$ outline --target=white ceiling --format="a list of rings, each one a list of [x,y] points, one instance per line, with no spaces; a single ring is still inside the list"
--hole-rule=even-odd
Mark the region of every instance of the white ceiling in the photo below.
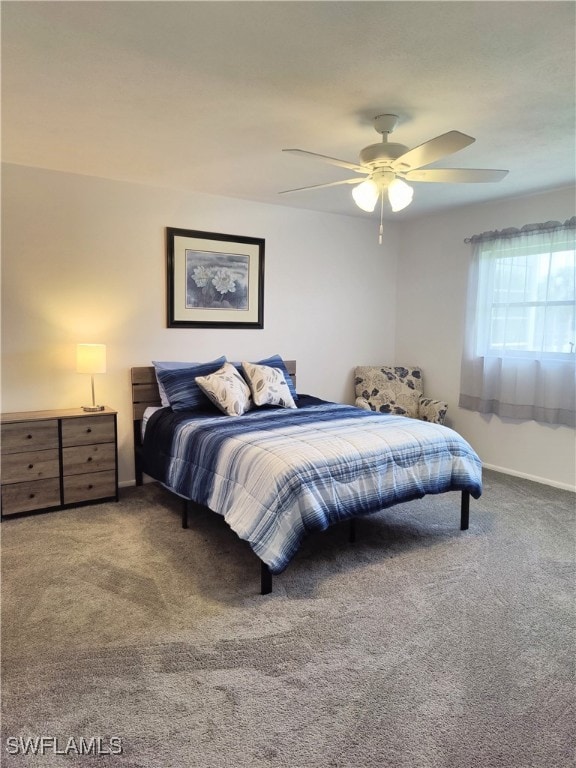
[[[453,128],[476,137],[476,142],[435,166],[510,169],[507,179],[495,184],[415,184],[414,203],[402,213],[385,215],[402,219],[464,204],[575,185],[575,4],[571,2],[410,2],[338,2],[324,1],[184,2],[2,2],[3,161],[95,176],[198,191],[308,209],[369,217],[352,203],[349,185],[279,196],[279,190],[348,178],[350,171],[283,153],[281,148],[296,147],[356,162],[361,147],[380,141],[371,124],[374,116],[387,111],[400,115],[400,123],[390,140],[413,147]]]

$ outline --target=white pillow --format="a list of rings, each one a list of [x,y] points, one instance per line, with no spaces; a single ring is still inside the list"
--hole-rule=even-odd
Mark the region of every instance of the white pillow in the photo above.
[[[246,362],[242,362],[242,367],[245,373],[255,406],[275,405],[292,409],[297,408],[283,373],[280,369]]]
[[[215,405],[225,414],[231,416],[240,416],[252,407],[252,402],[250,389],[237,369],[231,364],[227,362],[222,367],[212,374],[194,379],[198,386],[210,400]]]

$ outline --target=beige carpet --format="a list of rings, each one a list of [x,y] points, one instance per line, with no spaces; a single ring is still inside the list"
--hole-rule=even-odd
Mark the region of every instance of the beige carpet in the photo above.
[[[180,502],[156,485],[122,491],[121,501],[2,522],[2,767],[91,766],[129,768],[573,768],[575,712],[574,494],[486,471],[484,496],[471,504],[471,530],[459,532],[459,493],[427,498],[358,521],[356,544],[348,544],[346,524],[309,538],[287,571],[275,578],[273,595],[259,595],[259,565],[250,549],[231,532],[221,518],[208,512],[193,516],[188,531],[180,528]],[[57,754],[82,738],[99,740],[100,755]],[[44,755],[22,755],[22,739],[56,738],[43,744]],[[121,741],[122,755],[108,754],[114,738]]]

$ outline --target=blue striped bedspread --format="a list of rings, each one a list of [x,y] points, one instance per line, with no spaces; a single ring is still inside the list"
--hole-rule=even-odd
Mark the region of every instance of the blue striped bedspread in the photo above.
[[[438,494],[453,490],[466,490],[476,499],[482,492],[481,461],[473,449],[461,436],[450,428],[401,416],[385,415],[303,396],[296,410],[273,408],[255,409],[240,417],[177,413],[162,408],[149,419],[144,438],[144,471],[176,493],[220,513],[235,532],[276,575],[286,568],[306,535],[353,516],[364,515],[429,494]]]

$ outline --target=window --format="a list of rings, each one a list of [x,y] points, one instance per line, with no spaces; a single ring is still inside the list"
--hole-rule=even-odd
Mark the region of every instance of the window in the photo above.
[[[508,240],[503,247],[492,241],[480,244],[479,295],[485,295],[485,303],[478,305],[477,331],[477,354],[497,355],[513,353],[534,356],[561,356],[574,353],[576,345],[575,278],[575,247],[567,240],[550,244],[537,243],[529,247]]]
[[[488,233],[470,238],[473,250],[468,296],[466,337],[462,368],[460,405],[466,408],[513,418],[528,418],[546,422],[574,425],[576,390],[575,382],[576,342],[576,216],[563,224],[554,222]]]

